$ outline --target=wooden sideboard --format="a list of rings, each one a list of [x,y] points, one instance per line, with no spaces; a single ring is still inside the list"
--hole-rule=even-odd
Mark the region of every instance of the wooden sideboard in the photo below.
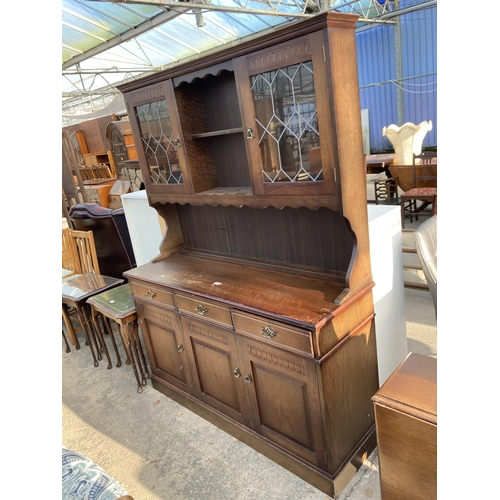
[[[324,13],[296,23],[119,87],[124,95],[149,204],[165,220],[166,232],[155,260],[124,273],[131,284],[151,365],[154,387],[258,450],[331,496],[338,495],[375,446],[374,418],[371,398],[379,388],[369,247],[365,168],[361,128],[354,29],[357,15]]]

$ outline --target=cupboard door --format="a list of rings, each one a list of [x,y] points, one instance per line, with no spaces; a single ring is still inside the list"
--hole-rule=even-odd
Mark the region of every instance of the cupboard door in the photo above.
[[[246,144],[251,170],[254,193],[259,195],[336,194],[335,164],[333,154],[331,117],[323,37],[321,31],[236,59],[235,64],[244,130],[246,135]]]
[[[249,426],[248,406],[244,390],[242,372],[238,358],[235,337],[231,331],[183,316],[181,318],[183,330],[187,340],[188,353],[190,358],[195,388],[195,394],[198,399],[215,409],[243,424]]]
[[[300,356],[295,355],[240,336],[238,343],[246,389],[248,393],[251,412],[252,427],[266,438],[323,469],[327,471],[323,428],[315,363]]]
[[[187,357],[177,314],[153,305],[136,301],[141,327],[145,341],[151,365],[152,372],[154,376],[185,392],[192,393],[192,386]]]
[[[173,194],[192,193],[193,189],[184,149],[182,132],[176,106],[172,82],[168,81],[125,94],[125,99],[142,173],[147,191],[152,194],[164,193]]]

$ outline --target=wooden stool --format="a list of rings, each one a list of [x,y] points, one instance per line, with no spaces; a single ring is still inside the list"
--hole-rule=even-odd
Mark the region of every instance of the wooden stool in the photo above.
[[[91,314],[96,329],[99,329],[97,318],[100,313],[106,318],[112,319],[118,324],[121,337],[127,356],[126,364],[131,364],[135,375],[138,386],[138,393],[142,392],[142,386],[148,384],[146,380],[149,376],[145,358],[138,333],[138,316],[129,283],[93,296],[86,301],[91,307]],[[118,361],[117,367],[121,364],[118,351],[115,345],[111,327],[107,330],[111,335]]]

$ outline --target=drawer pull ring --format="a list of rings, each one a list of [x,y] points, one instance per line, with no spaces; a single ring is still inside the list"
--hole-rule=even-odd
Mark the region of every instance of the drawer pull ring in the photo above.
[[[234,373],[234,377],[236,378],[240,378],[241,377],[241,373],[239,369],[239,368],[236,367],[233,372]]]
[[[195,310],[198,312],[200,313],[198,314],[205,315],[208,311],[208,309],[204,308],[201,304],[197,306],[196,306]]]
[[[250,373],[247,373],[245,377],[245,381],[248,383],[251,383],[252,382],[252,378]]]
[[[183,344],[179,343],[177,347],[177,348],[179,352],[183,352],[184,350]]]
[[[152,299],[153,298],[156,296],[156,293],[151,291],[149,288],[148,291],[144,294],[148,297]]]
[[[262,327],[261,332],[265,338],[271,339],[277,335],[278,334],[269,327],[267,326],[263,328]]]

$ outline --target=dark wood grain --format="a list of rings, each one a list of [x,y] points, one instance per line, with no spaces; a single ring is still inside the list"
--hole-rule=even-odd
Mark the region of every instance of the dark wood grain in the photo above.
[[[130,279],[136,277],[142,280],[161,286],[173,287],[177,290],[198,295],[201,298],[212,299],[236,306],[251,313],[256,310],[270,318],[288,319],[292,324],[314,328],[337,309],[334,299],[344,287],[333,278],[325,275],[314,278],[292,274],[284,270],[272,272],[266,269],[261,269],[250,264],[243,265],[192,256],[188,254],[183,255],[179,253],[168,258],[152,264],[147,264],[126,272],[125,276]]]
[[[346,275],[351,258],[349,250],[352,245],[353,235],[349,230],[345,220],[336,212],[322,208],[312,211],[304,208],[294,209],[286,207],[280,210],[271,207],[261,210],[253,210],[247,207],[238,208],[184,205],[178,208],[186,248],[194,250],[257,260],[301,266],[321,271],[337,272],[339,276]]]
[[[398,500],[402,498],[413,500],[431,500],[437,497],[437,359],[415,353],[410,353],[403,363],[399,366],[373,398],[376,420],[376,427],[380,467],[381,491],[383,500]]]

